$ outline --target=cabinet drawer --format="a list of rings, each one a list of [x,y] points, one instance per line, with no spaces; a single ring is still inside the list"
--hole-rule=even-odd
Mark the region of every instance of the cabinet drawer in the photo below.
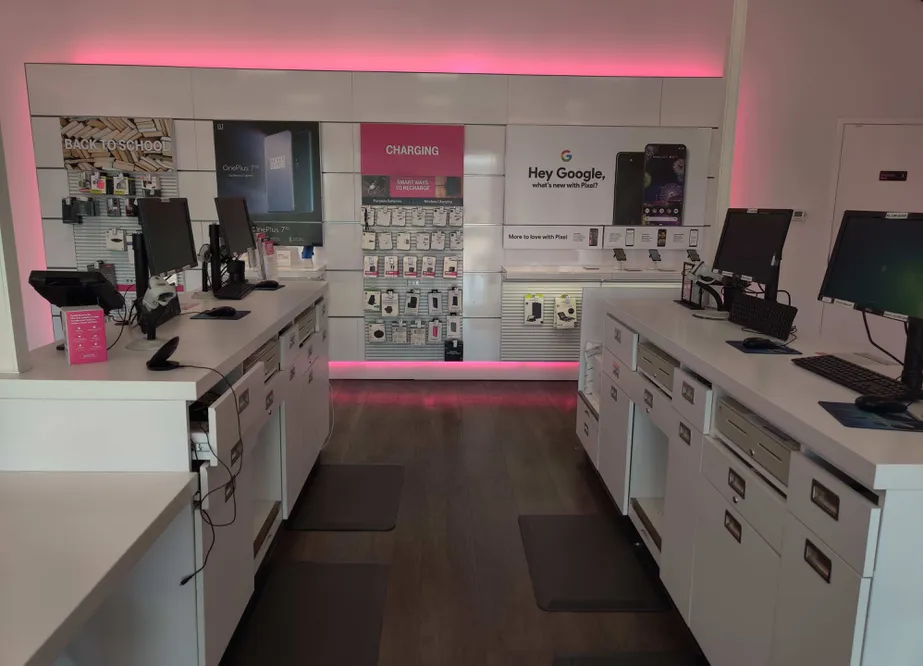
[[[782,551],[782,539],[786,517],[786,501],[750,468],[719,442],[707,437],[703,447],[702,464],[702,475],[707,478],[719,493],[738,510],[777,553]]]
[[[603,481],[621,513],[626,514],[628,510],[629,475],[631,467],[631,447],[632,427],[634,411],[632,398],[610,377],[604,373],[601,379],[600,410],[598,445],[598,470]]]
[[[291,326],[280,333],[280,338],[279,342],[280,348],[280,367],[283,371],[288,369],[293,366],[298,349],[298,334],[297,329],[293,326]]]
[[[233,385],[235,391],[226,390],[208,409],[209,431],[209,440],[220,456],[251,430],[261,428],[266,419],[265,402],[267,388],[264,382],[264,363],[258,362]],[[240,432],[238,432],[238,413],[240,421]],[[219,387],[227,387],[223,380]]]
[[[791,666],[805,664],[813,666],[860,666],[871,583],[871,579],[861,577],[825,543],[792,514],[788,514],[785,531],[780,584],[776,607],[772,649],[772,666]]]
[[[631,370],[636,370],[637,364],[638,334],[626,327],[607,313],[604,324],[604,347],[609,350]]]
[[[671,398],[652,382],[648,378],[638,375],[637,388],[639,398],[636,402],[638,407],[644,411],[659,430],[666,434],[671,433],[676,422],[675,410],[673,410]]]
[[[712,388],[686,370],[678,369],[674,372],[673,391],[673,404],[676,411],[694,427],[704,434],[709,434],[711,428],[714,393]]]
[[[802,454],[792,456],[789,487],[788,504],[790,511],[830,546],[841,557],[862,576],[870,577],[874,569],[881,510],[869,499]]]
[[[589,406],[582,399],[577,402],[577,421],[576,432],[584,448],[594,467],[598,466],[598,420]]]
[[[638,345],[638,371],[659,383],[666,392],[672,392],[675,371],[679,368],[679,363],[665,352],[650,343],[643,343]]]
[[[604,348],[602,354],[602,367],[603,373],[607,375],[613,380],[617,382],[621,382],[628,375],[633,373],[629,366],[619,360],[611,350]]]

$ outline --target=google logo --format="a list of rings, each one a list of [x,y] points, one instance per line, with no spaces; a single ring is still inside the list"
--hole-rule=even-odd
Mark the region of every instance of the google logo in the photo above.
[[[564,162],[568,162],[572,160],[572,154],[570,150],[564,150],[561,154],[561,160]]]

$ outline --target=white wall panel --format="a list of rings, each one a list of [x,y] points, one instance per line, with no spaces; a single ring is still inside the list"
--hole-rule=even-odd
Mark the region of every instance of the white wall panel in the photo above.
[[[195,121],[196,144],[197,152],[198,169],[215,171],[216,167],[213,122],[209,120],[207,121]]]
[[[26,66],[31,113],[35,115],[98,115],[185,118],[193,117],[190,70],[184,68],[90,65],[31,64]]]
[[[632,126],[655,126],[659,124],[662,80],[657,78],[572,77],[541,76],[510,76],[509,124]]]
[[[208,235],[208,228],[210,224],[209,222],[203,222],[195,220],[191,221],[191,223],[193,233],[194,245],[197,252],[203,245],[209,242]]]
[[[32,125],[33,145],[36,164],[37,168],[64,168],[60,123],[58,117],[35,117],[31,118]]]
[[[362,270],[362,257],[361,240],[362,226],[357,223],[324,223],[324,245],[322,249],[327,269],[350,270]]]
[[[465,317],[462,323],[464,346],[464,361],[500,361],[501,320],[497,318],[469,318]]]
[[[178,176],[178,183],[180,196],[188,199],[191,220],[218,221],[214,199],[217,195],[217,186],[216,177],[214,172],[179,171]]]
[[[465,129],[465,146],[464,173],[476,175],[504,175],[506,131],[505,126],[487,125],[467,125]]]
[[[37,174],[39,193],[41,214],[43,218],[61,218],[62,212],[61,207],[63,198],[68,196],[67,172],[63,169],[38,169]]]
[[[710,226],[717,226],[719,218],[717,208],[717,196],[718,192],[717,179],[709,177],[708,181],[706,197],[705,225]],[[720,211],[720,219],[723,220],[726,211]],[[717,244],[717,237],[713,240]]]
[[[465,176],[463,184],[464,218],[465,225],[502,224],[504,209],[504,176]]]
[[[325,120],[349,121],[351,110],[351,74],[346,72],[265,70],[197,69],[191,71],[194,102],[194,117],[199,119],[290,120],[318,121]]]
[[[367,122],[505,124],[507,117],[508,76],[448,74],[355,72],[353,76],[353,111],[355,121]]]
[[[328,333],[330,356],[330,361],[364,361],[364,318],[339,318],[333,317],[328,319]]]
[[[350,123],[321,123],[320,131],[321,168],[323,172],[353,173],[358,171],[354,161],[355,152],[354,143],[354,137],[356,124]]]
[[[344,173],[324,173],[322,177],[323,217],[325,221],[358,221],[357,202],[359,195],[359,175]]]
[[[362,286],[363,282],[362,271],[351,271],[327,270],[326,277],[330,291],[330,306],[329,317],[350,317],[363,316],[362,299]]]
[[[73,225],[65,224],[59,219],[42,219],[46,264],[48,268],[77,268],[77,263],[73,229]]]
[[[465,272],[463,276],[463,310],[466,317],[501,317],[501,287],[502,277],[500,273],[481,273]]]
[[[354,169],[356,173],[361,173],[361,155],[360,124],[355,122],[352,126],[353,130],[353,152],[354,150],[353,159]]]
[[[493,226],[481,225],[479,226],[465,226],[464,231],[464,246],[463,255],[465,271],[497,272],[501,270],[503,258],[503,226]]]
[[[719,129],[712,129],[709,164],[708,169],[708,177],[713,178],[717,178],[720,166],[721,149],[722,139],[722,131]]]
[[[195,121],[187,120],[177,120],[174,124],[174,157],[177,170],[198,170],[198,163]]]
[[[724,81],[720,78],[665,78],[663,82],[663,95],[660,124],[666,127],[719,127],[722,122],[724,110]]]

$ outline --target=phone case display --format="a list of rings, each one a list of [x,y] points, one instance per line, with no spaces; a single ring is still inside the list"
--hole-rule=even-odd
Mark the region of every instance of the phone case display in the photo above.
[[[366,229],[375,225],[375,209],[370,206],[362,206],[361,213],[361,221]]]
[[[555,306],[554,327],[560,329],[568,329],[576,327],[576,304],[573,298],[566,294],[555,296]]]
[[[526,294],[525,299],[524,323],[530,325],[541,325],[543,322],[543,294]]]
[[[417,250],[430,250],[431,243],[430,242],[431,238],[429,233],[416,233],[415,236],[415,244]]]
[[[386,278],[394,278],[399,277],[399,271],[398,266],[399,264],[397,255],[389,255],[384,257],[384,274]]]
[[[451,315],[460,315],[462,312],[462,290],[458,287],[452,287],[448,293],[448,313]]]
[[[437,319],[432,319],[427,326],[427,343],[437,343],[442,341],[442,328],[443,326],[441,321]]]
[[[446,334],[446,339],[461,339],[461,317],[457,315],[451,315],[447,317]]]
[[[415,316],[419,313],[420,305],[420,298],[418,292],[415,290],[411,290],[406,294],[404,314],[411,316]]]
[[[405,255],[403,258],[403,272],[402,274],[404,278],[414,278],[418,277],[417,266],[417,257],[412,255]]]
[[[407,324],[402,320],[393,325],[391,332],[392,333],[391,338],[392,343],[399,344],[408,344],[409,340],[409,333]]]
[[[383,250],[389,250],[393,249],[393,235],[389,232],[386,232],[377,234],[378,240],[378,249]]]
[[[132,182],[126,174],[122,173],[118,173],[112,175],[112,194],[126,196],[133,193],[131,185]]]
[[[463,249],[463,232],[460,231],[450,232],[450,250],[459,250]]]
[[[379,257],[374,255],[364,257],[364,277],[378,277],[378,263]]]
[[[386,342],[386,326],[384,322],[376,322],[369,325],[369,342],[378,344]]]
[[[381,292],[377,290],[364,290],[363,295],[363,307],[366,312],[378,312],[380,307],[381,297]]]
[[[433,220],[433,227],[444,227],[447,225],[448,215],[448,210],[444,208],[440,208],[434,211]]]
[[[399,308],[399,295],[393,290],[389,289],[381,294],[381,312],[382,316],[397,316]]]
[[[375,250],[376,244],[376,234],[373,232],[362,232],[362,250]],[[383,235],[385,234],[379,234],[379,237]]]
[[[443,278],[458,278],[458,266],[459,262],[457,257],[445,257],[443,265]]]
[[[409,330],[410,334],[410,344],[414,346],[425,346],[427,343],[427,328],[421,321],[415,321]]]
[[[431,232],[431,242],[430,246],[432,250],[436,250],[440,251],[445,250],[445,233],[440,231],[441,232]]]
[[[399,251],[409,251],[411,248],[411,234],[408,232],[398,232],[396,235],[396,249]]]
[[[392,226],[401,227],[406,226],[406,216],[404,208],[395,208],[392,212],[391,222]]]
[[[448,217],[448,222],[449,226],[456,227],[462,227],[464,219],[463,210],[460,208],[454,208],[449,211]]]
[[[422,259],[422,277],[427,278],[435,278],[436,270],[436,256],[424,256]]]
[[[412,209],[411,215],[411,222],[412,226],[419,227],[424,227],[426,215],[425,214],[425,209],[419,207]]]
[[[375,226],[390,227],[392,220],[392,210],[387,208],[381,208],[376,210],[375,215]]]
[[[434,290],[428,293],[428,304],[429,314],[434,315],[442,313],[443,304],[443,297],[441,292],[437,290]]]

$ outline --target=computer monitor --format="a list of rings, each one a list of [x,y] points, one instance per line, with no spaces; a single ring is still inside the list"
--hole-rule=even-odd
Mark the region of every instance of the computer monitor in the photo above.
[[[919,391],[923,382],[923,255],[923,213],[892,213],[849,210],[844,214],[818,298],[824,302],[850,305],[857,310],[908,322],[902,382],[914,391]]]
[[[792,209],[750,209],[732,208],[728,210],[717,249],[713,266],[714,270],[728,276],[737,277],[764,285],[767,300],[775,301],[778,288],[778,274],[784,245],[793,214]]]
[[[140,198],[139,203],[139,220],[143,233],[151,275],[159,275],[197,265],[197,255],[194,242],[187,199],[183,198]]]
[[[241,254],[255,247],[256,245],[246,201],[243,197],[216,197],[215,201],[222,237],[229,251],[233,254]]]
[[[98,305],[107,315],[113,310],[124,308],[124,299],[115,286],[99,271],[71,271],[53,270],[51,271],[31,271],[28,283],[48,302],[58,307],[72,307]]]

